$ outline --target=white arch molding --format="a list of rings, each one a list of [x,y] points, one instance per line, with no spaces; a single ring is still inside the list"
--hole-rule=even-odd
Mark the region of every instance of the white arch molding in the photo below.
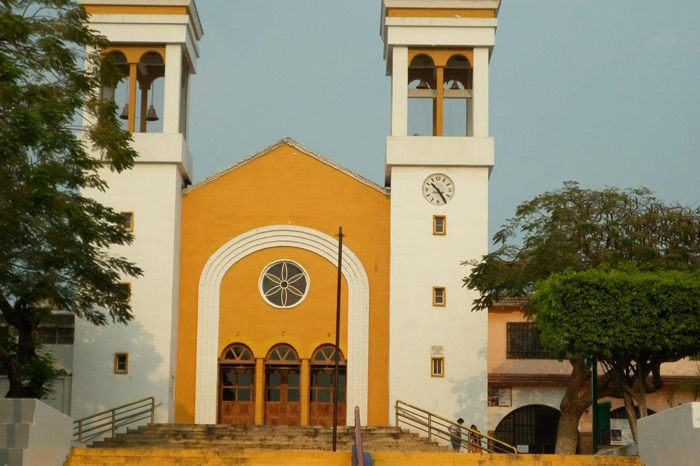
[[[223,277],[232,266],[245,257],[263,249],[278,247],[292,247],[311,251],[337,266],[338,240],[324,233],[306,227],[291,225],[275,225],[255,229],[242,234],[230,240],[216,251],[205,264],[199,282],[197,344],[195,406],[195,422],[199,424],[215,424],[217,417],[218,338],[219,332],[220,290]],[[367,420],[368,390],[369,296],[369,281],[361,261],[347,246],[343,246],[342,273],[348,283],[348,330],[347,379],[347,420],[354,419],[354,406],[359,406],[362,418]]]

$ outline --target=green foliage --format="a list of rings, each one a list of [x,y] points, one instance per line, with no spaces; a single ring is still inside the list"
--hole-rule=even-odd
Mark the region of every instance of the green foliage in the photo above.
[[[688,289],[673,288],[671,279],[655,281],[643,272],[655,272],[664,277],[667,271],[694,271],[700,267],[700,210],[659,201],[645,188],[623,190],[615,188],[600,190],[583,189],[576,182],[568,182],[560,189],[544,193],[518,206],[515,215],[493,236],[497,249],[478,260],[464,262],[472,268],[463,283],[480,294],[471,307],[476,311],[488,308],[504,298],[531,296],[538,281],[545,281],[537,287],[538,298],[526,304],[526,311],[540,329],[544,345],[560,357],[570,356],[572,375],[561,405],[562,413],[556,449],[557,453],[573,453],[577,440],[577,428],[581,413],[590,406],[590,396],[584,386],[591,374],[582,362],[582,354],[597,354],[605,367],[605,373],[598,379],[600,396],[622,396],[629,409],[636,403],[645,412],[645,393],[661,388],[660,366],[663,362],[676,360],[697,342],[698,334],[692,344],[692,331],[698,331],[692,320],[693,311],[697,322],[697,305],[692,303],[696,277],[683,279]],[[600,268],[622,270],[614,273],[604,269],[591,271],[590,283],[577,282],[580,287],[557,288],[557,297],[545,291],[578,273]],[[548,310],[542,316],[540,306]],[[634,433],[636,421],[631,419]]]
[[[54,382],[57,377],[67,375],[65,370],[57,368],[55,364],[56,360],[52,354],[44,349],[36,338],[32,338],[28,343],[34,353],[33,357],[28,359],[23,369],[21,377],[21,383],[24,389],[23,396],[32,398],[45,399],[49,397],[53,392],[53,388]],[[16,354],[20,351],[18,334],[15,328],[6,326],[0,327],[0,345],[5,348],[12,354]],[[0,364],[0,374],[7,375],[7,371]]]
[[[544,193],[518,206],[516,213],[493,237],[497,249],[480,260],[464,262],[471,267],[470,275],[464,279],[465,287],[479,291],[479,297],[473,303],[473,310],[486,309],[502,298],[529,295],[536,281],[545,279],[551,274],[570,269],[581,271],[604,265],[616,267],[631,263],[641,270],[695,269],[700,265],[700,210],[673,204],[666,204],[658,200],[645,188],[621,190],[616,188],[597,190],[582,189],[576,182],[567,182],[562,189]]]
[[[543,345],[549,350],[562,357],[567,354],[591,354],[603,361],[644,361],[650,366],[657,363],[676,360],[700,353],[700,273],[672,271],[644,272],[633,270],[610,270],[601,268],[579,272],[569,271],[552,275],[546,280],[536,283],[533,301],[538,311],[535,324],[539,331]]]
[[[80,194],[83,189],[105,190],[107,186],[97,171],[105,166],[117,172],[131,167],[137,154],[130,146],[131,135],[120,128],[115,103],[101,100],[100,89],[104,84],[117,82],[120,78],[113,63],[101,56],[100,51],[108,42],[86,26],[87,15],[83,7],[70,0],[1,0],[4,9],[0,10],[0,185],[0,310],[6,322],[17,330],[18,345],[15,351],[0,345],[0,361],[8,372],[13,397],[23,390],[12,385],[13,380],[25,380],[23,373],[39,356],[30,343],[33,331],[53,306],[72,312],[96,324],[105,324],[109,319],[126,324],[132,316],[125,290],[117,284],[123,276],[138,276],[142,271],[132,263],[107,251],[110,246],[130,244],[133,237],[121,227],[120,214]]]

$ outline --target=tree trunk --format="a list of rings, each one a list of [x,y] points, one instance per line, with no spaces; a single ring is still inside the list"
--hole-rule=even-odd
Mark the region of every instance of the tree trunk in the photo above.
[[[559,421],[555,451],[558,454],[576,454],[579,433],[578,429],[579,421],[583,413],[591,404],[590,396],[578,396],[590,374],[585,365],[584,358],[570,359],[573,371],[564,396],[560,405],[561,411],[561,416]]]
[[[626,390],[624,390],[624,398],[625,406],[627,413],[628,417],[628,421],[633,438],[636,443],[637,439],[637,416],[635,406],[634,397]]]
[[[25,365],[33,358],[37,357],[35,336],[38,322],[30,309],[22,299],[18,300],[12,307],[4,298],[0,300],[0,310],[5,321],[14,328],[17,333],[17,346],[12,354],[6,347],[0,347],[0,363],[6,368],[9,389],[5,396],[7,398],[34,398],[33,394],[28,392],[23,384]]]

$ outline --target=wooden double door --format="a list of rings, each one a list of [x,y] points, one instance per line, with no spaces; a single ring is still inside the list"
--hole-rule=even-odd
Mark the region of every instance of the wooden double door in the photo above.
[[[269,425],[300,425],[303,417],[311,425],[332,426],[335,392],[334,346],[324,344],[313,353],[310,362],[302,364],[295,350],[289,345],[277,345],[270,350],[264,362],[254,358],[251,350],[243,344],[235,343],[225,349],[219,361],[219,422],[234,425],[251,425],[256,423],[256,412],[262,416],[257,421]],[[341,356],[338,377],[338,425],[346,425],[346,360]],[[301,392],[302,385],[308,388]]]
[[[250,425],[255,423],[255,366],[228,366],[222,365],[220,368],[220,380],[219,384],[220,390],[220,422],[224,424],[239,425]]]
[[[333,426],[334,393],[335,389],[334,369],[330,367],[312,367],[310,385],[311,389],[309,411],[309,425]],[[339,368],[337,415],[337,421],[339,426],[346,426],[346,402],[345,398],[346,386],[346,368],[343,366]]]
[[[265,375],[266,389],[265,416],[265,424],[270,425],[288,425],[293,426],[301,424],[301,402],[300,383],[301,377],[299,366],[267,366]]]

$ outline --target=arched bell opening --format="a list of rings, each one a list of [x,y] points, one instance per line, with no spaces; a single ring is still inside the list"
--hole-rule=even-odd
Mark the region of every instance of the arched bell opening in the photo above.
[[[301,404],[300,383],[301,379],[300,368],[300,359],[294,348],[286,344],[275,345],[268,353],[265,362],[265,384],[266,389],[265,412],[265,424],[272,425],[301,425]]]
[[[223,424],[242,425],[254,424],[255,418],[255,361],[253,353],[246,345],[239,343],[233,343],[223,350],[219,359],[219,422]]]
[[[463,55],[454,55],[447,60],[444,70],[444,81],[443,88],[445,104],[444,105],[443,134],[446,136],[457,136],[464,137],[470,135],[469,126],[469,120],[472,89],[473,70],[468,58]]]
[[[106,58],[111,61],[118,74],[113,80],[104,83],[102,89],[102,99],[111,101],[115,103],[122,128],[126,130],[127,128],[130,81],[129,74],[129,65],[126,56],[120,51],[112,51],[107,54]]]
[[[436,89],[436,69],[432,58],[426,55],[417,55],[411,61],[408,71],[408,134],[417,135],[429,136],[434,134],[434,124]]]
[[[322,345],[314,351],[310,361],[310,394],[309,421],[310,425],[333,426],[333,410],[335,406],[335,345]],[[337,404],[337,415],[338,425],[346,425],[346,397],[347,363],[341,351],[339,353]]]
[[[136,116],[137,123],[136,128],[136,132],[162,132],[163,126],[162,118],[163,112],[164,90],[165,65],[163,57],[159,53],[150,51],[144,54],[139,61],[137,71],[138,92],[137,101],[138,106]]]

